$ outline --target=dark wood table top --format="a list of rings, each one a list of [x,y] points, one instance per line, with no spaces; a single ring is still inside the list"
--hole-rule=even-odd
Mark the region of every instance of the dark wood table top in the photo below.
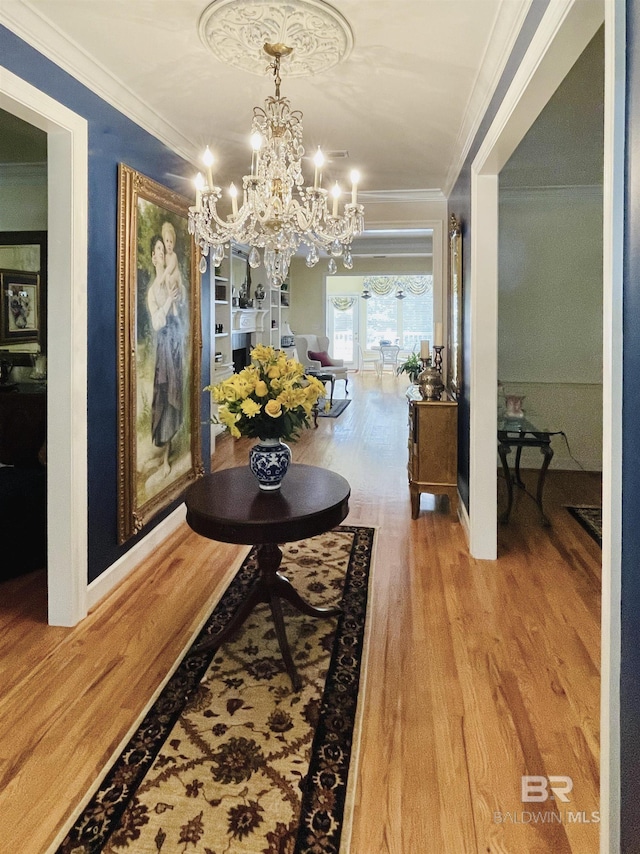
[[[350,485],[342,476],[322,468],[300,464],[291,464],[279,490],[270,493],[260,490],[256,479],[247,465],[213,472],[196,481],[186,492],[187,521],[191,528],[201,535],[218,541],[251,545],[292,542],[325,532],[341,523],[348,514],[349,507]]]

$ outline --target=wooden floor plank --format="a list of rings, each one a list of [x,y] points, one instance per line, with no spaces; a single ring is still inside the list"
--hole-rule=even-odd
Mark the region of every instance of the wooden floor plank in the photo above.
[[[598,809],[600,637],[600,550],[563,506],[600,503],[600,477],[594,473],[549,471],[544,505],[553,527],[542,527],[534,502],[517,488],[510,523],[499,527],[499,559],[493,562],[470,559],[461,525],[447,513],[447,502],[422,495],[420,517],[412,521],[407,480],[407,413],[403,381],[388,374],[381,379],[371,374],[350,378],[351,404],[338,419],[323,418],[292,447],[295,461],[332,468],[347,477],[352,488],[347,524],[374,525],[378,530],[370,609],[372,624],[364,718],[350,854],[597,854],[598,824],[566,819],[567,808],[587,819]],[[0,585],[0,854],[44,854],[83,798],[224,588],[224,578],[243,556],[244,548],[205,541],[184,525],[75,629],[46,626],[46,579],[38,572]],[[574,785],[570,803],[522,804],[520,787],[522,774],[571,775]],[[250,441],[219,441],[213,467],[246,464]],[[518,822],[526,811],[562,813],[562,823]],[[534,490],[536,472],[523,472],[524,482]],[[500,483],[499,503],[505,500],[504,483]]]

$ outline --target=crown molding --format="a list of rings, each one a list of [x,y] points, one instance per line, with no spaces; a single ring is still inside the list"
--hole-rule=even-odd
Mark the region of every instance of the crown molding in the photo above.
[[[444,186],[444,195],[448,198],[463,167],[484,116],[494,95],[533,0],[514,4],[511,0],[503,0],[496,14],[491,37],[488,41],[485,53],[469,99],[454,148],[459,153],[452,159]]]
[[[16,0],[10,4],[3,4],[0,14],[0,22],[16,35],[53,62],[113,107],[146,130],[187,161],[196,163],[199,155],[192,141],[183,136],[177,129],[160,117],[129,89],[76,43],[70,39],[22,0]]]
[[[405,190],[358,190],[358,197],[366,201],[367,205],[374,204],[384,204],[392,202],[414,203],[433,202],[446,202],[446,197],[440,189],[419,189],[411,190],[407,189]]]
[[[563,185],[507,187],[500,187],[499,196],[500,203],[504,201],[534,201],[546,195],[553,195],[557,197],[565,196],[574,200],[578,198],[591,199],[601,202],[603,197],[603,187],[600,183],[593,185]]]

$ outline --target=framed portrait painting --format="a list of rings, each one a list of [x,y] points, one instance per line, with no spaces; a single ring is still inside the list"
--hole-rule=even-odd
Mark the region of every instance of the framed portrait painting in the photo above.
[[[120,544],[135,534],[161,510],[180,495],[188,484],[203,473],[200,440],[200,375],[201,351],[199,274],[197,269],[195,244],[188,233],[188,200],[121,163],[119,169],[118,264],[118,500],[118,536]]]
[[[0,341],[1,345],[35,342],[39,341],[40,319],[40,276],[36,273],[0,269],[0,284],[2,296],[2,305],[0,311]]]
[[[451,215],[450,219],[449,236],[449,307],[448,374],[447,386],[456,398],[462,389],[462,241],[460,223],[455,216]]]

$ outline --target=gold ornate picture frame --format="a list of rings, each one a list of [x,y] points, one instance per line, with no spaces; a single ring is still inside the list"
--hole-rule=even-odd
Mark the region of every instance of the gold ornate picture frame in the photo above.
[[[462,240],[460,223],[453,213],[450,218],[449,229],[449,295],[448,306],[449,310],[448,343],[448,375],[447,384],[450,391],[457,397],[462,389],[462,287],[463,283],[462,268]]]
[[[201,337],[200,316],[200,283],[195,245],[188,233],[188,200],[123,164],[119,164],[118,265],[118,539],[121,544],[142,529],[158,512],[181,495],[188,484],[203,473],[200,436]]]

